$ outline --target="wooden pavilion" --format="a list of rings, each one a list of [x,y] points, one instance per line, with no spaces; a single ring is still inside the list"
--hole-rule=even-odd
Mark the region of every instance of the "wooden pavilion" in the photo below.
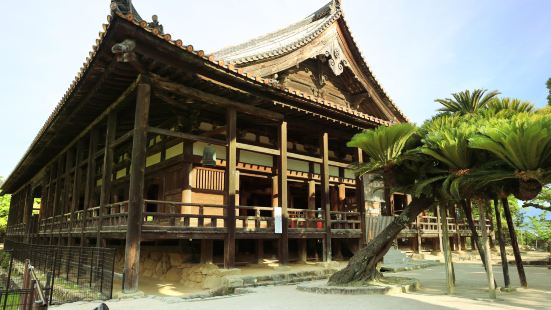
[[[166,34],[155,15],[151,23],[141,18],[129,0],[111,1],[111,14],[83,67],[3,187],[4,192],[13,194],[8,226],[8,237],[22,241],[68,245],[124,246],[124,287],[126,291],[137,290],[141,244],[182,246],[181,241],[191,241],[200,248],[200,262],[212,262],[218,255],[226,268],[234,267],[242,252],[251,249],[259,260],[272,250],[282,265],[294,260],[304,261],[319,255],[319,259],[331,260],[333,255],[352,252],[366,240],[365,212],[369,205],[365,200],[364,185],[349,168],[351,163],[362,160],[362,151],[346,147],[346,142],[359,130],[408,121],[378,83],[361,54],[346,23],[339,1],[332,1],[304,19],[285,28],[241,44],[208,54]],[[33,198],[41,198],[40,210],[33,210]]]

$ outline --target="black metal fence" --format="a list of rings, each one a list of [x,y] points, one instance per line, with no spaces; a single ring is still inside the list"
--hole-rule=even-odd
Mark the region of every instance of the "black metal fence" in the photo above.
[[[5,252],[11,255],[13,263],[8,272],[15,273],[21,273],[21,264],[29,258],[39,282],[47,283],[47,286],[53,288],[48,292],[50,305],[85,300],[104,300],[112,298],[115,254],[115,250],[110,248],[49,246],[6,241],[4,245]],[[8,267],[3,261],[2,268]]]

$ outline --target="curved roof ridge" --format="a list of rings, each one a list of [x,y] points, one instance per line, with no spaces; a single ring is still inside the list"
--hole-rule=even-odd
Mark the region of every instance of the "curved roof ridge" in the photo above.
[[[322,7],[302,20],[288,26],[267,34],[262,35],[242,43],[223,48],[213,53],[214,57],[230,63],[243,63],[278,55],[290,52],[309,42],[320,34],[320,30],[325,28],[341,15],[340,5],[336,4],[334,0],[332,0]]]

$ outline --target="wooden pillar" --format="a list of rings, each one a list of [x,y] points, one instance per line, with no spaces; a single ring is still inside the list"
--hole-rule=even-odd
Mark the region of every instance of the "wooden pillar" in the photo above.
[[[484,246],[486,271],[489,288],[489,294],[490,298],[495,299],[496,297],[496,287],[493,272],[491,258],[491,254],[490,250],[488,234],[486,226],[485,213],[485,208],[483,204],[479,204],[479,225],[481,232],[481,246]]]
[[[256,258],[257,264],[259,264],[263,263],[264,253],[264,240],[260,239],[257,239],[255,245],[256,243]]]
[[[103,223],[103,218],[106,213],[106,207],[110,201],[113,172],[114,151],[111,145],[115,140],[116,136],[117,115],[116,111],[112,111],[107,118],[107,125],[105,139],[104,156],[102,170],[102,179],[100,195],[100,207],[98,212],[99,219],[96,237],[96,246],[100,247],[102,243],[101,240],[101,231]]]
[[[456,235],[455,233],[456,245],[456,250],[458,251],[462,251],[461,238],[461,233],[459,227],[459,221],[457,213],[457,205],[455,204],[453,204],[453,216],[455,225]]]
[[[416,238],[417,240],[416,245],[417,243],[416,253],[420,254],[422,250],[422,246],[421,229],[421,215],[418,215],[416,218]]]
[[[209,264],[213,262],[213,240],[206,239],[202,239],[201,242],[201,255],[200,262],[203,264]]]
[[[510,278],[509,273],[507,255],[506,257],[505,241],[502,230],[501,216],[497,198],[492,202],[494,203],[495,215],[496,219],[497,237],[500,249],[500,253],[503,273],[504,279],[504,285],[506,288],[510,288]]]
[[[332,261],[331,234],[331,217],[330,194],[329,171],[329,161],[328,157],[329,153],[329,140],[328,133],[322,133],[320,147],[322,157],[321,172],[321,200],[322,210],[324,210],[326,230],[326,234],[324,240],[324,261]]]
[[[182,189],[182,203],[192,203],[192,184],[194,183],[193,162],[193,146],[194,142],[190,140],[183,140],[183,152],[184,156],[183,165],[183,173],[184,175]],[[191,213],[191,206],[187,206],[183,205],[181,208],[180,213],[185,214]]]
[[[513,222],[509,206],[508,199],[503,197],[502,202],[505,216],[513,249],[516,264],[519,275],[519,279],[522,287],[527,287],[527,282],[522,260],[519,247]]]
[[[235,203],[236,187],[235,181],[237,148],[236,147],[236,125],[237,119],[236,110],[230,107],[226,112],[226,131],[227,135],[226,140],[226,159],[225,188],[225,199],[227,207],[226,218],[225,225],[226,223],[227,234],[225,238],[224,257],[224,268],[233,268],[235,263],[235,230],[236,224],[235,217],[236,207]]]
[[[57,169],[56,177],[56,181],[52,206],[52,225],[50,229],[50,245],[52,245],[54,232],[54,224],[56,224],[56,217],[60,207],[61,183],[62,170],[63,162],[63,156],[59,156],[57,162],[56,171]]]
[[[441,219],[442,215],[440,212],[440,208],[436,207],[437,219],[437,230],[439,246],[439,251],[442,251],[443,247],[442,241],[443,243],[442,232]],[[444,216],[445,217],[446,217],[445,213]]]
[[[65,161],[64,178],[63,193],[61,205],[61,210],[60,214],[63,215],[61,219],[62,222],[68,221],[64,215],[69,212],[70,205],[69,204],[69,194],[71,187],[71,180],[70,175],[71,175],[70,171],[74,162],[74,157],[76,152],[76,148],[73,153],[71,150],[67,150],[66,155]],[[62,227],[60,224],[59,231],[59,237],[58,244],[61,245],[62,239]]]
[[[367,242],[367,234],[365,212],[365,199],[364,180],[363,176],[357,176],[356,179],[356,194],[355,192],[359,216],[360,216],[360,228],[361,232],[360,239],[360,248],[366,246]],[[363,152],[360,148],[356,148],[355,159],[357,163],[363,163]]]
[[[316,200],[315,181],[313,180],[309,180],[308,183],[308,209],[311,210],[315,210],[316,208]],[[310,214],[313,215],[313,213]]]
[[[70,215],[69,236],[69,241],[68,245],[71,246],[73,245],[73,240],[72,236],[74,223],[76,219],[74,215],[79,203],[80,198],[81,178],[81,161],[83,149],[83,145],[80,140],[77,144],[75,159],[75,166],[73,184],[72,193],[72,197],[70,209],[71,217]]]
[[[441,221],[440,223],[442,227],[442,237],[441,241],[443,248],[442,248],[445,261],[445,267],[447,284],[448,294],[453,294],[455,289],[455,278],[453,269],[453,265],[451,252],[449,240],[448,228],[448,224],[445,207],[444,203],[440,202],[437,208],[441,211],[439,213],[445,215],[440,217]]]
[[[98,141],[98,132],[95,128],[91,130],[89,144],[87,160],[88,161],[87,165],[85,185],[84,200],[83,219],[81,233],[81,242],[80,247],[84,246],[85,240],[85,234],[87,222],[88,212],[87,213],[88,208],[93,207],[95,203],[94,200],[94,193],[96,185],[96,168],[95,153],[97,149]]]
[[[131,161],[129,187],[129,200],[125,252],[124,275],[123,292],[130,293],[138,291],[141,230],[143,218],[144,200],[143,194],[147,143],[147,127],[149,115],[151,89],[150,84],[140,83],[137,88],[137,93],[134,128]]]
[[[307,261],[307,239],[304,239],[300,238],[302,239],[297,239],[298,241],[298,261],[302,263],[308,262]]]
[[[32,226],[31,220],[33,211],[34,199],[33,193],[33,189],[31,185],[28,185],[28,187],[26,191],[25,202],[25,209],[24,213],[23,222],[26,225],[25,230],[26,232],[24,241],[27,243],[31,243],[31,224]]]
[[[287,176],[288,167],[287,164],[287,122],[281,122],[279,129],[279,147],[278,168],[278,175],[279,203],[282,210],[282,233],[280,237],[279,248],[279,263],[284,265],[288,264],[288,199]]]

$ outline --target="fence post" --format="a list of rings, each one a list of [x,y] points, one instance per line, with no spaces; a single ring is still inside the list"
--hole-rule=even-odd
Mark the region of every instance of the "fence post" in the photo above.
[[[25,309],[33,310],[34,300],[34,295],[36,283],[36,280],[32,279],[29,288],[30,290],[26,299],[25,307],[26,307]]]
[[[110,283],[111,283],[109,299],[112,299],[113,293],[114,272],[115,266],[116,251],[114,249],[112,252],[112,261],[111,272],[111,276]],[[122,283],[124,284],[124,278]]]
[[[9,290],[11,279],[11,274],[13,266],[13,250],[12,250],[8,253],[10,253],[10,259],[8,272],[7,279],[6,288],[5,286],[6,291]],[[5,305],[4,308],[5,310]]]
[[[101,268],[100,283],[100,295],[103,295],[103,285],[104,273],[104,269],[103,267],[105,263],[105,255],[104,251],[102,251],[101,256],[101,261],[100,259],[101,264]],[[99,249],[98,250],[99,252]]]
[[[48,300],[45,301],[47,306],[48,305],[51,303],[51,293],[53,290],[53,288],[51,284],[52,278],[52,274],[51,272],[47,272],[46,277],[46,281],[44,294],[44,298]]]
[[[30,288],[30,281],[31,279],[29,271],[29,267],[30,263],[29,259],[25,259],[24,268],[23,280],[22,289],[25,290]],[[28,302],[28,294],[23,294],[22,299],[20,303],[22,310],[25,310]]]
[[[90,269],[89,284],[90,289],[92,286],[93,271],[94,259],[94,252],[95,248],[92,248],[92,255],[90,257]]]
[[[56,275],[56,270],[55,268],[57,259],[58,251],[56,250],[54,250],[54,260],[52,272],[51,282],[50,293],[49,302],[52,303],[53,299],[53,295],[55,279]]]

